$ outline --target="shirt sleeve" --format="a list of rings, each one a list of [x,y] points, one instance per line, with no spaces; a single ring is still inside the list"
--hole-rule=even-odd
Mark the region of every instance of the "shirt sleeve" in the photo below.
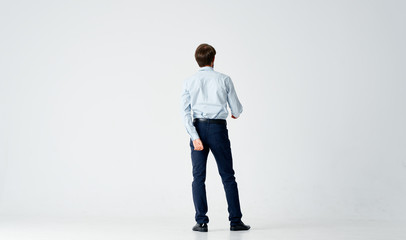
[[[227,77],[225,82],[226,84],[227,97],[227,101],[231,111],[232,115],[237,118],[239,117],[243,110],[243,108],[238,98],[235,90],[234,85],[230,77]]]
[[[186,129],[191,138],[192,141],[199,138],[199,136],[192,122],[191,109],[190,96],[189,92],[187,88],[187,83],[186,81],[183,83],[183,87],[181,97],[181,110],[184,123]]]

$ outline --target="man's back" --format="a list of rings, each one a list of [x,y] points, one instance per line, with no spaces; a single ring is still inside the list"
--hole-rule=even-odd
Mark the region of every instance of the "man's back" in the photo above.
[[[191,120],[191,110],[193,113],[193,118],[218,119],[226,119],[228,115],[227,103],[229,105],[232,115],[238,118],[243,109],[235,91],[233,83],[230,77],[216,71],[211,66],[204,66],[199,69],[199,71],[184,81],[182,96],[182,109],[184,112],[184,118],[185,126],[193,141],[198,137]]]
[[[191,106],[193,113],[193,118],[226,119],[228,115],[227,104],[229,99],[228,94],[232,90],[235,94],[230,77],[226,75],[213,70],[211,67],[201,67],[199,71],[185,81],[185,88],[189,93]],[[232,110],[233,115],[238,117],[242,110],[241,103],[236,99],[230,98],[231,102],[230,107]]]

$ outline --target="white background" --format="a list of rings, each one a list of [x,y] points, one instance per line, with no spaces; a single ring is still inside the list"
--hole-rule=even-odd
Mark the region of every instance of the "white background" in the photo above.
[[[244,219],[367,219],[406,220],[406,109],[405,105],[406,5],[403,1],[184,1],[1,1],[0,8],[0,215],[61,216],[95,216],[184,217],[194,221],[191,185],[192,180],[189,141],[179,110],[182,81],[199,69],[193,57],[199,43],[209,43],[217,49],[215,69],[231,76],[245,111],[238,120],[229,119],[229,129]],[[207,183],[210,219],[227,222],[226,201],[214,159],[209,157]]]

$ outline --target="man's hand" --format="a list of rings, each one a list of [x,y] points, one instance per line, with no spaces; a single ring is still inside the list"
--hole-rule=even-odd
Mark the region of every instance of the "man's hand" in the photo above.
[[[236,119],[238,118],[232,115],[231,117],[234,119]]]
[[[196,138],[193,142],[194,148],[194,150],[199,151],[203,150],[203,144],[201,140],[200,139],[199,137],[197,140]]]

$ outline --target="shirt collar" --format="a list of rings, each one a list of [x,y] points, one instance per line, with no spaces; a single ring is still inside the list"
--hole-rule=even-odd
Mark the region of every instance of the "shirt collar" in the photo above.
[[[201,71],[205,71],[209,70],[213,71],[213,68],[209,66],[205,66],[203,67],[202,67],[198,70]]]

